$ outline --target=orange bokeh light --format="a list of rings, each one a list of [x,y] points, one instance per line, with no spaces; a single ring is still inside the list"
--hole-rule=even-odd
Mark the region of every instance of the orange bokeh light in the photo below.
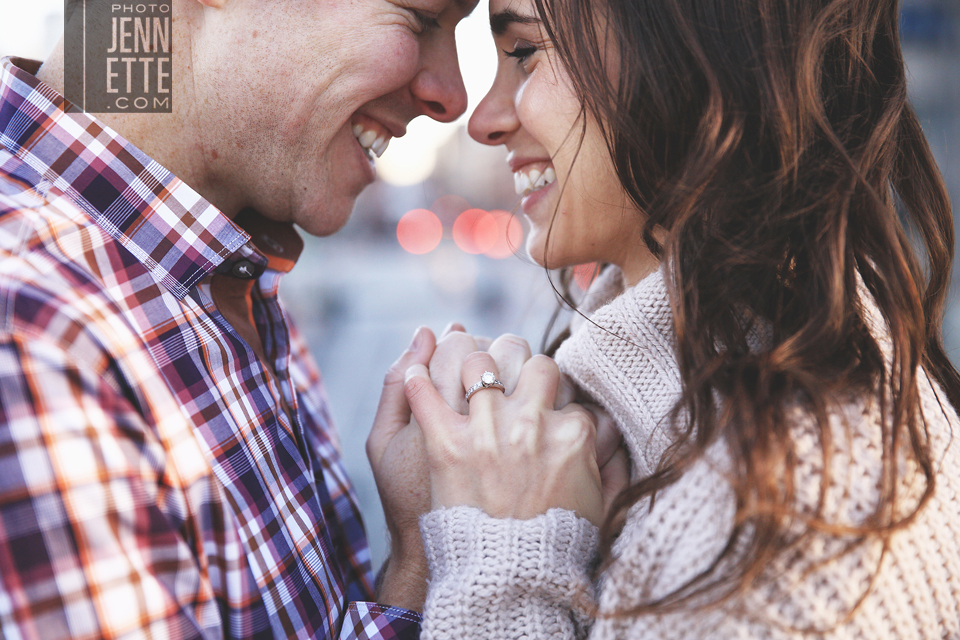
[[[487,252],[497,243],[499,231],[499,225],[495,217],[488,212],[480,209],[468,209],[459,215],[454,223],[453,230],[453,238],[457,246],[462,250],[471,254],[479,254]]]
[[[397,228],[397,237],[401,247],[410,253],[420,255],[428,253],[437,247],[441,240],[443,232],[442,224],[437,216],[432,211],[425,209],[414,209],[405,213],[398,223]]]
[[[496,259],[502,259],[512,256],[522,246],[523,238],[523,230],[521,222],[508,211],[495,210],[490,212],[496,221],[498,226],[496,241],[492,247],[485,252],[486,256]]]

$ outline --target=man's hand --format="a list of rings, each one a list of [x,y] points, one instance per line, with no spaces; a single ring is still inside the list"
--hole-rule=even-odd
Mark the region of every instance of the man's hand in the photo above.
[[[423,439],[418,425],[411,418],[411,411],[404,395],[404,373],[413,364],[427,365],[436,348],[436,338],[430,329],[421,326],[417,331],[410,346],[387,372],[374,423],[366,443],[367,454],[379,492],[391,541],[390,555],[376,596],[379,603],[418,611],[422,609],[426,593],[427,566],[420,538],[418,518],[429,509],[430,499],[429,478],[424,455]]]
[[[419,516],[430,510],[430,482],[425,459],[423,438],[419,426],[413,418],[403,390],[405,372],[410,366],[430,364],[430,373],[441,396],[450,406],[465,413],[467,408],[459,375],[461,364],[466,355],[478,349],[482,341],[465,333],[462,325],[453,322],[443,331],[439,342],[428,328],[419,328],[410,347],[391,367],[385,376],[383,389],[375,420],[367,441],[367,453],[378,489],[391,539],[390,555],[384,568],[377,594],[377,602],[413,610],[421,610],[425,599],[428,570],[419,531]]]

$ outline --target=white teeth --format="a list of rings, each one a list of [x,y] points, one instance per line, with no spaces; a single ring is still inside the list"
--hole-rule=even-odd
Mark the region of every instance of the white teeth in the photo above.
[[[514,174],[515,186],[515,190],[518,195],[525,195],[529,192],[531,185],[529,177],[525,174],[518,172]]]
[[[371,130],[367,130],[362,132],[358,139],[361,146],[368,149],[372,147],[373,144],[377,138],[377,133]]]
[[[376,139],[372,145],[371,149],[379,159],[380,158],[388,146],[390,141],[390,137],[382,137]]]
[[[528,176],[531,184],[531,188],[535,190],[545,185],[540,183],[542,176],[541,172],[535,169],[534,169],[529,172]]]
[[[553,167],[548,167],[541,173],[538,169],[533,169],[528,173],[519,172],[514,173],[515,190],[518,195],[524,196],[532,192],[540,189],[552,183],[556,180],[556,173]]]
[[[385,133],[378,136],[377,132],[373,130],[364,130],[363,124],[353,124],[352,131],[361,146],[367,153],[370,158],[382,156],[389,144],[391,137]]]

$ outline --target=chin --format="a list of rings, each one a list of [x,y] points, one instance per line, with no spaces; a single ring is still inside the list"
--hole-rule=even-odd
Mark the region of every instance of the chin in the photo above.
[[[341,230],[347,223],[353,211],[356,201],[355,197],[349,198],[340,198],[324,202],[319,200],[303,207],[294,217],[296,224],[305,232],[313,236],[322,237],[330,236]]]
[[[528,256],[532,260],[541,267],[545,267],[545,257],[543,247],[539,242],[535,242],[535,238],[533,234],[530,234],[525,248]]]
[[[547,257],[543,246],[539,245],[527,246],[527,252],[530,258],[538,265],[549,270],[554,270],[577,265],[577,262],[564,256],[557,256],[556,250],[552,251],[553,255]]]
[[[580,260],[569,255],[562,255],[558,256],[555,249],[549,259],[546,257],[544,249],[542,245],[537,244],[533,246],[527,246],[527,252],[530,258],[538,265],[544,268],[552,271],[564,268],[577,266],[582,263],[590,262],[590,260]]]

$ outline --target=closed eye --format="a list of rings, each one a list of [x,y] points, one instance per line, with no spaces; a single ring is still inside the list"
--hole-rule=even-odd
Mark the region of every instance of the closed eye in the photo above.
[[[519,63],[523,63],[538,50],[533,46],[519,46],[510,51],[504,50],[504,54],[508,57],[517,59]]]
[[[417,10],[411,10],[418,23],[420,33],[440,27],[438,16],[432,16]]]

